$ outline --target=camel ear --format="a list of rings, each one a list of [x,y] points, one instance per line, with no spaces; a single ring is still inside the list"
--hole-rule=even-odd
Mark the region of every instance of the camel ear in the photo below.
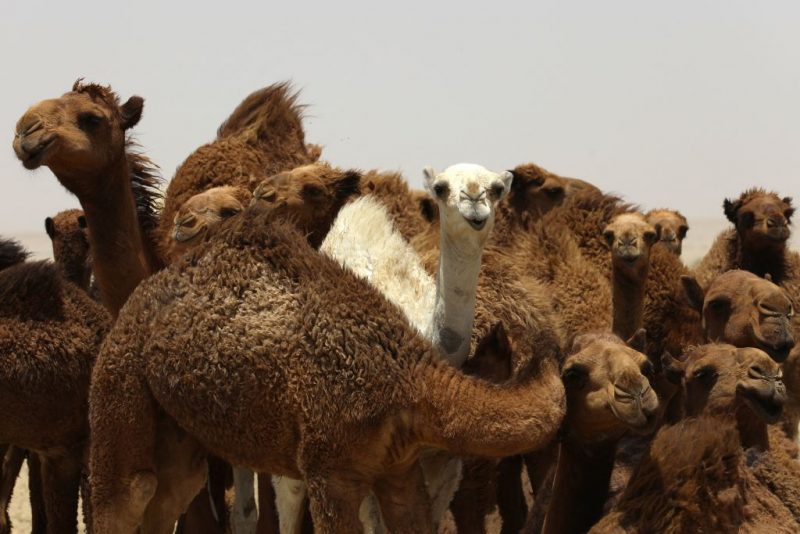
[[[346,198],[359,192],[361,180],[361,173],[355,170],[347,170],[343,177],[336,181],[335,188],[336,193],[339,198]]]
[[[144,99],[138,96],[132,96],[121,106],[120,110],[122,117],[122,125],[124,130],[130,129],[138,123],[142,116]]]
[[[513,184],[514,178],[514,174],[509,171],[505,171],[500,174],[500,178],[503,183],[504,187],[504,192],[502,196],[507,195],[510,191]]]
[[[45,227],[47,235],[52,239],[53,239],[55,235],[55,231],[54,222],[52,218],[48,216],[45,220]]]
[[[607,246],[610,248],[612,247],[615,239],[615,234],[613,230],[607,227],[604,231],[603,233],[603,237]]]
[[[672,355],[668,352],[664,352],[661,357],[661,365],[664,375],[668,381],[674,384],[680,384],[682,380],[684,372],[684,363],[672,357]]]
[[[644,353],[646,349],[647,334],[645,328],[640,328],[626,342],[629,347],[641,353]]]
[[[464,368],[465,373],[497,383],[507,380],[511,377],[512,369],[512,350],[511,345],[502,322],[497,322],[490,331],[479,343],[473,357],[465,363]]]
[[[423,170],[423,176],[425,188],[429,191],[432,191],[434,182],[435,182],[437,173],[432,166],[426,166]]]
[[[705,296],[705,293],[697,280],[694,276],[686,275],[681,275],[681,281],[685,294],[691,307],[700,313],[702,313]]]
[[[435,202],[429,197],[424,198],[420,199],[419,204],[420,210],[424,218],[429,222],[434,222],[436,219],[438,211],[438,208]]]
[[[741,206],[741,201],[737,200],[733,201],[729,199],[725,199],[723,205],[724,213],[728,220],[734,224],[737,224],[738,220],[738,211]]]

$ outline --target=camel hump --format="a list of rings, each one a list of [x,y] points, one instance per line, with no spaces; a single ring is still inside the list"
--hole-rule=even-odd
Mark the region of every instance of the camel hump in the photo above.
[[[49,261],[22,262],[0,271],[0,317],[12,318],[22,320],[40,320],[57,319],[63,317],[63,284],[61,276],[56,265]]]
[[[0,271],[17,264],[24,262],[30,254],[17,240],[0,238]]]
[[[251,128],[255,130],[260,141],[266,136],[283,137],[287,135],[302,133],[302,107],[296,103],[298,93],[293,91],[290,83],[285,81],[257,90],[246,97],[220,126],[217,132],[217,139],[221,139],[239,134]]]

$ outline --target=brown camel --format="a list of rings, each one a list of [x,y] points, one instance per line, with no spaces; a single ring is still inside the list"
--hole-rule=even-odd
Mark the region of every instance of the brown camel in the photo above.
[[[729,345],[704,345],[688,351],[683,378],[688,419],[660,430],[650,449],[636,470],[620,502],[590,531],[595,533],[614,532],[796,532],[798,525],[785,505],[768,486],[759,482],[745,463],[743,446],[767,447],[766,423],[777,421],[786,396],[778,365],[760,350],[751,348],[738,349]]]
[[[186,431],[181,447],[196,439],[199,458],[205,448],[238,465],[307,480],[313,517],[320,532],[353,532],[359,529],[358,507],[370,486],[377,493],[388,528],[394,532],[430,532],[419,471],[407,472],[422,445],[461,454],[503,456],[541,447],[553,437],[563,415],[563,392],[553,366],[543,361],[523,383],[496,387],[465,376],[440,361],[438,355],[407,324],[399,312],[366,283],[315,252],[295,230],[249,210],[223,223],[217,235],[138,288],[104,345],[93,375],[91,426],[93,433],[91,460],[94,525],[97,532],[131,532],[139,525],[166,530],[203,480],[196,460],[190,462],[189,477],[167,477],[157,464],[167,460],[174,470],[178,464],[164,455],[169,419]],[[210,330],[202,319],[220,314],[228,317],[226,328]]]
[[[54,263],[61,269],[65,279],[89,292],[92,270],[89,249],[89,241],[86,220],[81,210],[73,209],[60,212],[53,217],[46,217],[45,222],[45,229],[52,242]]]
[[[587,191],[600,193],[599,189],[593,185],[580,179],[562,177],[550,172],[535,164],[529,163],[516,166],[511,172],[514,176],[513,191],[513,197],[508,200],[514,209],[531,213],[540,216],[561,205],[567,197]]]
[[[0,402],[7,408],[0,424],[0,442],[28,451],[41,462],[41,484],[48,532],[75,532],[77,528],[77,505],[84,450],[88,435],[87,403],[91,368],[103,337],[110,327],[109,316],[84,291],[63,278],[58,268],[50,262],[19,262],[0,271],[0,351],[8,361],[0,374]],[[14,242],[3,241],[0,245],[0,258],[24,258],[25,254]]]
[[[302,106],[297,103],[297,93],[293,93],[290,84],[285,82],[271,85],[254,92],[247,96],[219,128],[217,138],[212,142],[198,148],[181,164],[168,186],[161,221],[158,228],[159,242],[162,247],[169,247],[172,241],[172,226],[176,212],[190,197],[209,189],[221,186],[236,186],[252,192],[263,179],[277,173],[316,161],[320,155],[319,147],[305,144],[305,136],[302,124]]]
[[[629,347],[615,336],[607,334],[588,334],[578,338],[572,355],[567,358],[562,369],[562,377],[567,394],[567,412],[563,425],[552,496],[543,527],[543,533],[572,533],[584,532],[601,517],[613,464],[616,442],[628,431],[648,431],[656,422],[658,399],[648,380],[654,371],[651,363],[644,355]]]
[[[28,170],[46,166],[52,170],[61,184],[78,197],[85,214],[93,260],[93,268],[104,305],[115,316],[133,289],[148,275],[162,266],[155,250],[152,233],[156,224],[155,203],[159,181],[149,160],[144,156],[135,152],[133,142],[125,133],[141,119],[143,99],[135,95],[123,104],[111,89],[94,84],[84,84],[79,80],[74,85],[72,91],[57,99],[45,100],[31,107],[18,122],[13,146],[17,156]]]
[[[612,262],[613,314],[612,332],[625,339],[630,338],[643,326],[645,288],[650,266],[650,249],[659,239],[659,232],[638,213],[629,213],[616,216],[604,230],[603,235],[611,251]]]
[[[679,211],[668,209],[655,209],[647,212],[645,215],[647,222],[653,226],[659,231],[660,237],[659,243],[678,256],[682,254],[682,242],[685,238],[689,229],[688,221]]]
[[[738,269],[750,271],[761,277],[769,274],[774,282],[783,287],[787,282],[795,288],[800,282],[800,261],[797,254],[788,250],[787,243],[790,233],[791,218],[794,212],[790,197],[781,198],[775,193],[758,188],[754,188],[744,192],[737,200],[726,199],[724,203],[724,213],[735,228],[726,231],[719,235],[709,251],[694,271],[701,284],[706,284],[717,275],[729,270]],[[787,287],[791,298],[796,301],[800,294]]]
[[[180,206],[174,218],[174,224],[171,233],[172,240],[165,252],[167,260],[171,262],[202,241],[203,237],[221,221],[239,213],[250,203],[251,193],[245,189],[227,186],[213,188],[193,196]]]

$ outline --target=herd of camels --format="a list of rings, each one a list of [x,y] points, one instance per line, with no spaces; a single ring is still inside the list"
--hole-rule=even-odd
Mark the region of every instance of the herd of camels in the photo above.
[[[142,117],[144,99],[135,95],[123,103],[110,87],[77,81],[68,93],[28,108],[17,123],[12,149],[26,170],[47,166],[82,206],[45,219],[55,261],[33,261],[14,239],[0,239],[0,443],[4,443],[0,505],[7,507],[22,462],[28,461],[34,533],[76,533],[80,501],[88,532],[105,533],[398,533],[466,532],[624,533],[800,532],[800,467],[797,444],[800,409],[800,349],[794,349],[800,323],[793,310],[800,299],[800,256],[789,248],[791,199],[757,187],[723,203],[730,225],[693,270],[679,258],[688,221],[667,208],[646,213],[582,180],[562,177],[529,162],[504,172],[464,163],[424,171],[425,192],[413,190],[399,173],[341,168],[322,159],[322,147],[305,142],[301,106],[288,83],[275,84],[249,94],[218,129],[215,139],[188,155],[163,193],[158,171],[129,133]],[[7,513],[0,517],[0,534],[13,530]]]

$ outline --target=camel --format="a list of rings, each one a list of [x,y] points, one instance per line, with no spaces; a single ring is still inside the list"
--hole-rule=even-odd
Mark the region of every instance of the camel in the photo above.
[[[89,244],[86,220],[81,210],[72,209],[60,212],[53,217],[46,217],[45,222],[45,229],[52,242],[54,262],[61,269],[63,277],[84,290],[89,291],[92,273],[89,252]]]
[[[180,206],[174,218],[173,227],[171,234],[172,240],[165,251],[166,258],[171,262],[201,241],[204,236],[221,221],[239,213],[249,204],[252,195],[245,189],[227,186],[213,188],[193,196]]]
[[[786,397],[778,365],[759,349],[710,344],[695,348],[688,353],[683,378],[688,418],[674,425],[662,428],[632,478],[621,500],[591,531],[595,533],[656,531],[661,532],[705,531],[794,532],[798,525],[783,503],[755,478],[746,465],[743,447],[764,445],[766,424],[777,420]]]
[[[145,277],[159,269],[162,264],[156,252],[153,233],[157,220],[155,208],[159,182],[153,165],[146,157],[136,152],[134,142],[125,134],[140,121],[144,99],[135,95],[121,105],[117,95],[108,87],[83,83],[78,79],[71,91],[56,99],[45,100],[31,107],[17,123],[13,147],[17,156],[28,170],[48,166],[61,184],[78,197],[85,215],[93,261],[93,269],[103,303],[112,315],[116,316],[130,293]]]
[[[631,338],[643,325],[645,286],[650,266],[650,249],[659,239],[659,231],[645,220],[645,217],[637,213],[629,213],[616,216],[604,230],[603,235],[611,251],[612,259],[613,316],[612,331],[623,339]]]
[[[456,454],[504,456],[540,447],[553,437],[563,414],[563,392],[554,368],[545,362],[523,383],[498,387],[467,377],[440,360],[432,347],[409,327],[400,313],[373,288],[311,248],[301,233],[251,209],[221,224],[216,236],[140,286],[104,344],[93,375],[91,426],[93,433],[91,461],[94,526],[98,532],[132,532],[140,523],[158,532],[168,528],[204,480],[196,462],[188,462],[189,477],[167,477],[156,465],[168,459],[174,470],[180,464],[162,454],[172,446],[185,448],[196,439],[195,459],[206,449],[236,465],[307,480],[312,516],[321,532],[351,532],[361,528],[357,509],[370,486],[378,496],[387,526],[393,532],[431,532],[419,470],[413,469],[420,447],[442,448]],[[223,329],[208,330],[201,317],[223,313],[229,318]],[[181,442],[163,440],[171,420],[186,432]]]
[[[214,187],[227,186],[237,187],[252,192],[262,180],[274,174],[317,161],[320,156],[320,148],[315,145],[306,145],[302,121],[302,106],[297,103],[298,94],[293,92],[288,82],[274,84],[256,91],[246,97],[219,128],[215,140],[196,149],[178,168],[167,189],[162,216],[157,231],[160,245],[168,249],[172,243],[172,225],[178,209],[191,197]]]
[[[565,360],[561,374],[567,394],[567,413],[563,424],[552,496],[544,522],[543,532],[569,533],[586,531],[601,515],[613,463],[615,446],[620,437],[630,430],[645,432],[655,424],[659,401],[647,378],[653,375],[653,367],[648,358],[612,334],[587,334],[576,339],[572,354]],[[575,507],[574,502],[580,502],[581,506]]]
[[[794,212],[790,197],[782,198],[774,192],[769,192],[759,188],[754,188],[743,192],[737,200],[726,199],[723,206],[725,215],[735,227],[719,235],[709,251],[694,271],[700,284],[706,284],[717,275],[732,269],[744,269],[762,277],[769,274],[775,283],[782,286],[789,282],[794,287],[798,278],[798,259],[796,253],[788,251],[787,244],[790,233],[791,218]],[[787,288],[795,302],[800,293]]]
[[[110,327],[109,317],[100,305],[92,300],[85,291],[64,279],[58,267],[50,262],[25,262],[26,253],[16,243],[3,240],[0,244],[0,257],[6,267],[0,273],[0,350],[7,360],[0,378],[0,400],[7,409],[0,425],[0,442],[27,451],[40,462],[42,491],[48,532],[76,532],[78,489],[83,467],[84,449],[88,436],[87,404],[91,367],[105,333]]]
[[[658,230],[660,237],[659,243],[679,257],[682,252],[682,243],[688,233],[689,227],[687,219],[679,212],[675,210],[661,208],[648,211],[645,215],[646,221]]]
[[[586,191],[601,192],[598,188],[587,182],[579,179],[562,177],[554,174],[533,163],[517,165],[511,172],[514,177],[513,189],[514,193],[509,199],[511,204],[515,209],[532,213],[540,216],[561,205],[567,197]]]

